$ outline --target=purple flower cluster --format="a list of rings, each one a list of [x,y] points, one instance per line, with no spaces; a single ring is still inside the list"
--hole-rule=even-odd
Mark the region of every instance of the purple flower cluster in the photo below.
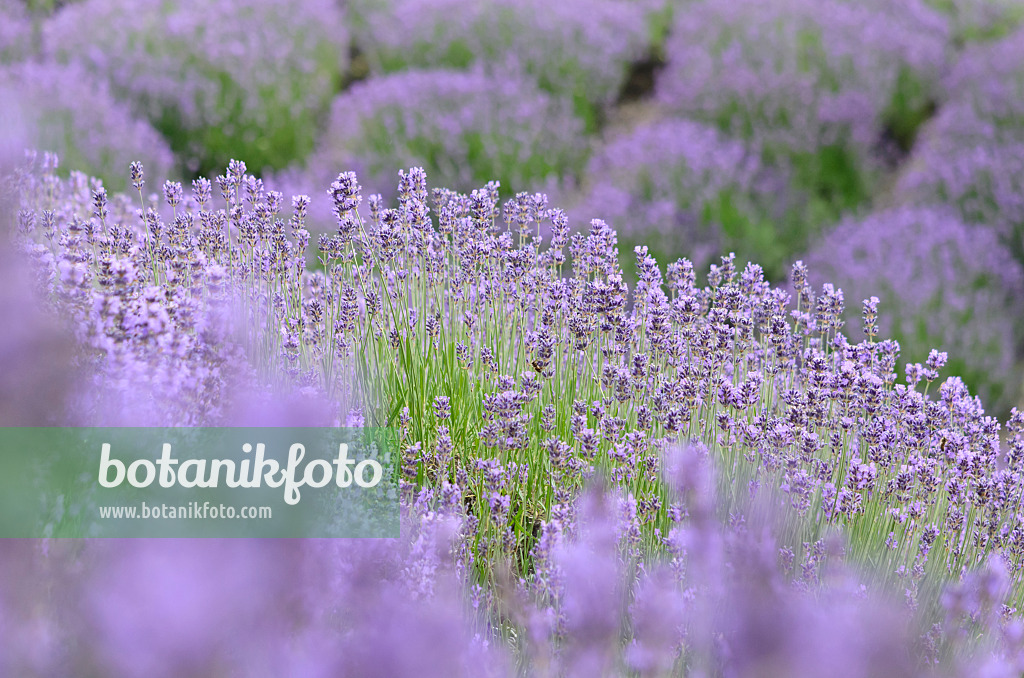
[[[364,195],[354,172],[338,174],[328,191],[337,230],[318,239],[319,270],[306,269],[310,198],[275,193],[235,160],[216,180],[164,184],[162,204],[146,203],[144,169],[133,164],[130,179],[139,199],[111,193],[79,173],[60,180],[49,156],[15,175],[16,211],[9,212],[17,246],[50,313],[73,330],[88,389],[73,384],[70,417],[89,422],[195,423],[248,421],[310,422],[307,403],[328,403],[315,417],[395,426],[399,438],[403,512],[402,539],[385,543],[88,543],[76,552],[0,549],[0,637],[17,650],[0,656],[9,671],[65,675],[71,667],[105,675],[244,673],[361,676],[382,665],[391,675],[509,675],[514,668],[537,675],[665,674],[902,675],[977,675],[978,662],[1005,670],[1019,665],[1024,531],[1022,527],[1024,414],[1012,411],[1006,435],[958,376],[940,379],[940,371],[962,356],[938,346],[898,377],[899,343],[879,336],[887,320],[885,304],[865,296],[863,341],[846,337],[844,292],[833,284],[812,288],[802,263],[792,268],[792,293],[768,284],[760,267],[723,256],[699,287],[693,262],[682,258],[662,270],[646,248],[635,249],[639,282],[632,292],[622,279],[615,230],[595,219],[586,234],[571,235],[569,218],[541,194],[519,193],[502,204],[494,183],[466,194],[428,187],[422,168],[400,172],[395,202]],[[978,312],[995,314],[985,288],[1021,286],[1020,274],[992,242],[973,245],[959,222],[935,210],[879,215],[871,242],[893,233],[930,244],[922,258],[960,278]],[[232,399],[233,383],[270,398]],[[883,255],[911,247],[886,239]],[[841,241],[834,249],[856,258],[858,248]]]
[[[271,302],[250,279],[248,300],[237,292],[229,272],[233,261],[254,276],[300,270],[305,266],[304,252],[278,240],[273,255],[268,232],[265,244],[256,235],[274,225],[273,218],[280,207],[280,194],[265,195],[258,180],[246,174],[244,164],[236,163],[218,181],[235,218],[222,209],[213,212],[211,182],[198,179],[187,199],[180,183],[164,182],[162,200],[170,214],[164,214],[156,194],[143,201],[147,177],[139,162],[131,165],[131,182],[137,193],[135,202],[123,194],[109,195],[101,183],[75,171],[66,181],[55,176],[56,158],[50,154],[34,159],[36,166],[18,178],[22,206],[17,227],[22,234],[35,232],[41,240],[26,246],[25,255],[49,272],[40,276],[38,285],[76,339],[83,358],[70,420],[98,425],[210,425],[245,416],[246,409],[256,404],[230,397],[239,391],[257,397],[262,385],[272,383],[265,373],[260,377],[258,355],[245,350],[255,344],[267,349],[277,345],[283,359],[290,358],[288,333],[278,337],[276,324],[267,329],[274,341],[261,340],[258,328],[289,309]],[[247,263],[232,258],[241,256],[231,245],[260,244]],[[277,261],[269,271],[252,262],[272,259]],[[245,325],[247,338],[237,339],[237,327]],[[308,385],[298,376],[291,383],[298,388]],[[240,207],[247,198],[249,211]]]
[[[885,0],[861,2],[802,0],[744,0],[726,3],[707,1],[693,3],[678,13],[665,49],[668,66],[658,79],[658,99],[672,111],[716,124],[724,131],[763,147],[767,158],[794,166],[795,187],[838,207],[851,207],[867,198],[879,165],[876,150],[887,134],[898,137],[902,144],[908,145],[935,92],[947,59],[948,30],[944,18],[920,3]]]
[[[538,82],[541,88],[558,97],[590,106],[579,111],[591,115],[604,111],[616,98],[625,80],[630,64],[644,56],[647,40],[644,6],[640,3],[606,0],[549,3],[538,0],[499,0],[491,3],[474,0],[391,0],[387,2],[352,2],[353,22],[359,29],[355,39],[375,73],[409,69],[464,68],[475,66],[519,70]]]
[[[314,132],[347,61],[346,27],[337,5],[329,0],[236,0],[211,4],[189,0],[181,2],[106,0],[90,0],[62,8],[44,27],[46,50],[61,61],[80,60],[93,74],[109,82],[113,91],[127,101],[165,135],[187,170],[210,172],[226,164],[231,155],[243,149],[255,168],[282,167],[312,149]]]
[[[965,220],[994,227],[1018,258],[1024,259],[1024,184],[1021,161],[1024,144],[1024,32],[1017,32],[993,44],[972,46],[962,56],[946,83],[948,101],[922,138],[897,186],[897,199],[912,203],[943,202],[956,208]]]
[[[877,296],[875,332],[899,340],[906,362],[921,361],[934,348],[954,356],[950,366],[952,373],[964,377],[994,411],[1006,410],[1017,395],[1021,319],[1024,315],[1024,272],[989,228],[963,223],[950,209],[906,207],[880,212],[860,220],[847,220],[821,239],[805,258],[814,279],[831,281],[851,301]],[[854,335],[865,325],[858,317],[859,307],[850,303],[846,317]]]
[[[581,170],[586,151],[582,123],[574,116],[568,103],[545,94],[529,81],[512,75],[491,75],[480,72],[438,71],[406,71],[359,82],[334,100],[328,122],[305,171],[283,173],[276,181],[289,188],[297,187],[317,197],[341,167],[355,170],[372,193],[394,195],[394,178],[402,167],[423,166],[444,185],[466,192],[496,178],[503,188],[517,191],[540,185],[556,186],[561,178],[568,181]],[[321,198],[313,203],[325,208]],[[314,213],[322,216],[324,208]]]
[[[954,108],[948,108],[940,115],[934,127],[917,148],[909,166],[897,185],[896,199],[905,204],[926,204],[940,202],[957,211],[962,219],[983,229],[992,228],[1019,259],[1024,253],[1024,209],[1024,143],[961,145],[950,142],[940,131],[959,114]]]
[[[142,159],[154,177],[167,177],[174,166],[174,157],[161,136],[146,122],[135,117],[129,107],[115,98],[107,86],[77,65],[61,65],[24,62],[0,68],[0,88],[4,93],[4,116],[19,116],[22,121],[20,139],[11,139],[4,144],[19,145],[19,150],[36,147],[56,152],[70,166],[104,179],[112,189],[126,189],[125,170],[133,160]],[[0,132],[3,136],[16,135],[14,124],[9,124]]]
[[[795,248],[782,244],[798,235],[791,230],[773,226],[783,221],[785,178],[762,168],[760,155],[740,141],[730,139],[711,126],[679,119],[644,125],[608,143],[589,162],[585,177],[590,189],[581,203],[585,218],[600,217],[616,229],[621,239],[643,244],[671,259],[685,255],[702,271],[723,252],[734,251],[741,257],[759,261],[777,278],[783,276],[785,260]]]
[[[995,557],[942,594],[946,620],[922,635],[912,614],[892,598],[866,590],[860,573],[844,561],[842,539],[830,538],[803,545],[799,557],[777,539],[772,511],[750,505],[742,518],[735,514],[725,523],[716,518],[715,480],[696,450],[669,452],[668,493],[688,506],[691,517],[665,536],[672,560],[645,563],[628,557],[629,512],[621,496],[591,487],[576,503],[571,527],[548,522],[537,550],[537,572],[545,572],[544,588],[525,580],[511,580],[492,597],[521,632],[514,641],[496,638],[478,607],[488,595],[477,585],[467,593],[459,573],[459,543],[467,522],[454,503],[459,495],[421,492],[403,517],[401,540],[334,541],[154,540],[87,542],[72,550],[59,542],[40,549],[25,541],[5,544],[0,558],[0,637],[6,644],[0,667],[10,675],[57,675],[86,670],[117,677],[202,675],[227,668],[246,675],[513,676],[515,665],[535,676],[632,674],[651,677],[703,671],[713,675],[922,676],[1010,675],[1021,667],[1021,622],[1003,617],[1010,574],[1004,560]],[[992,640],[980,648],[970,646],[970,633],[981,630]],[[953,663],[941,655],[962,647],[972,650]]]
[[[32,20],[24,4],[18,0],[0,0],[0,64],[9,63],[23,58],[31,51]]]
[[[60,542],[44,546],[21,540],[0,549],[0,636],[5,648],[0,664],[5,675],[105,675],[120,678],[208,675],[227,670],[236,675],[269,676],[279,675],[510,676],[507,657],[474,630],[458,592],[449,550],[460,523],[447,515],[412,507],[403,523],[401,540],[322,540],[89,540],[70,549]]]
[[[34,295],[26,293],[32,286],[32,272],[19,255],[5,243],[0,248],[0,267],[5,283],[0,289],[0,313],[6,318],[16,318],[18,322],[7,322],[0,330],[0,355],[4,356],[4,366],[0,378],[0,426],[44,426],[64,423],[71,404],[69,396],[75,381],[75,344],[73,338],[53,315],[37,304]],[[15,226],[0,217],[0,228],[6,233]],[[0,195],[0,210],[7,212],[6,196]],[[4,159],[0,156],[0,168]]]
[[[949,16],[953,37],[958,44],[1000,38],[1013,31],[1024,19],[1024,7],[1014,0],[923,0],[929,5]]]

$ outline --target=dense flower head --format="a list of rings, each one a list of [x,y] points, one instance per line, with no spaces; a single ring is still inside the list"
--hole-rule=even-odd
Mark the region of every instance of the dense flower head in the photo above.
[[[352,2],[354,21],[359,28],[355,39],[375,73],[408,69],[463,68],[482,65],[502,67],[517,66],[554,96],[590,105],[576,110],[591,117],[612,104],[625,80],[630,64],[643,56],[648,36],[644,8],[638,3],[609,0],[549,3],[538,0],[500,0],[494,3],[471,0],[392,0],[385,2]]]
[[[903,207],[877,213],[860,220],[848,219],[818,241],[805,259],[816,280],[831,280],[851,301],[877,295],[877,334],[899,340],[906,361],[922,362],[933,348],[950,353],[952,369],[978,390],[992,409],[1005,408],[1011,402],[1020,379],[1017,369],[1024,280],[1021,268],[991,230],[979,225],[964,224],[953,211],[939,207],[925,208]],[[847,315],[851,335],[859,334],[858,306],[849,303]]]
[[[323,113],[347,59],[347,34],[341,12],[331,0],[236,0],[211,4],[189,0],[180,2],[109,0],[92,0],[63,7],[45,26],[46,49],[60,60],[81,60],[90,72],[109,82],[113,91],[128,102],[167,137],[189,171],[211,171],[224,165],[233,153],[244,152],[254,168],[281,167],[312,149],[315,125]]]
[[[707,1],[695,3],[678,12],[666,48],[667,67],[658,79],[658,99],[671,110],[714,123],[726,132],[756,142],[776,161],[793,163],[798,187],[838,207],[851,207],[866,199],[879,158],[875,152],[890,136],[906,149],[928,109],[947,59],[947,28],[943,18],[920,3],[883,0],[863,2],[800,0],[744,0],[726,3]]]
[[[308,164],[306,176],[287,173],[279,179],[284,185],[319,186],[329,183],[340,168],[355,169],[369,192],[391,195],[399,168],[419,165],[454,189],[468,191],[496,177],[504,190],[519,191],[556,182],[559,177],[570,178],[580,170],[585,152],[581,122],[572,114],[570,105],[540,91],[533,83],[513,74],[504,75],[441,70],[400,72],[358,83],[335,99],[327,125]],[[324,200],[314,199],[314,208]]]
[[[78,65],[25,62],[0,68],[0,90],[4,90],[4,103],[9,115],[20,109],[27,138],[17,140],[22,149],[37,147],[56,153],[70,166],[108,181],[112,188],[125,188],[125,170],[133,160],[142,159],[154,177],[170,175],[175,159],[163,138],[144,120],[137,118],[128,106],[115,98],[106,84]],[[14,131],[12,126],[6,126],[2,133],[5,137]]]
[[[579,211],[588,219],[599,216],[618,231],[620,238],[650,246],[669,259],[685,255],[700,271],[729,250],[769,267],[777,279],[793,246],[785,247],[781,240],[794,234],[774,231],[772,224],[783,216],[785,195],[779,195],[786,178],[763,168],[758,150],[749,148],[744,142],[727,138],[713,127],[687,120],[668,120],[642,126],[608,143],[588,163],[585,182],[590,187]]]

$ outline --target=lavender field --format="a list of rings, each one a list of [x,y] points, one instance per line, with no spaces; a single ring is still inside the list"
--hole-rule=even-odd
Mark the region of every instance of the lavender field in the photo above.
[[[44,538],[0,540],[0,676],[152,678],[385,676],[1012,677],[1024,672],[1024,3],[1013,0],[423,0],[0,0],[0,427],[388,427],[396,433],[400,539],[59,539],[81,521],[70,494],[34,497],[47,523]]]

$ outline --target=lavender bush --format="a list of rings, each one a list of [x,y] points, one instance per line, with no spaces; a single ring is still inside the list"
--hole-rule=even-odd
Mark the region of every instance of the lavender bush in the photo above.
[[[423,165],[454,190],[469,190],[496,178],[504,188],[516,191],[539,185],[557,186],[560,181],[570,185],[585,160],[586,146],[582,138],[582,125],[566,103],[541,92],[531,82],[511,75],[490,75],[480,72],[438,71],[406,71],[357,83],[333,101],[329,121],[305,170],[284,173],[273,183],[314,195],[315,216],[332,220],[329,204],[313,188],[329,184],[339,166],[356,168],[375,194],[394,195],[394,178],[401,167]]]
[[[275,364],[272,375],[262,357],[289,342],[270,319],[290,306],[270,305],[270,277],[263,286],[249,280],[244,291],[236,289],[225,268],[232,261],[252,269],[254,257],[244,264],[233,247],[254,236],[255,221],[231,235],[226,211],[212,212],[213,188],[206,179],[198,180],[187,198],[180,183],[165,181],[161,196],[145,197],[146,175],[140,163],[132,163],[130,180],[137,195],[134,200],[123,194],[109,195],[102,184],[74,171],[66,181],[52,174],[56,159],[48,154],[35,160],[35,172],[19,174],[18,187],[25,208],[19,215],[18,230],[38,230],[43,239],[25,252],[37,265],[51,268],[50,276],[41,276],[40,283],[81,346],[82,382],[75,397],[74,421],[103,425],[140,426],[184,426],[213,425],[243,416],[233,392],[258,398],[261,390],[272,389],[281,397],[309,385],[309,376],[294,368],[299,355],[291,350],[288,367]],[[261,219],[272,220],[260,182],[251,176],[243,185],[244,164],[234,163],[218,183],[232,210],[259,200]],[[299,276],[305,265],[304,249],[279,241],[275,264],[266,273],[281,276],[274,285],[277,296],[287,293],[287,285],[306,285]],[[320,388],[342,398],[332,384],[320,383]],[[296,288],[290,298],[302,297]]]
[[[807,216],[812,225],[865,202],[875,188],[878,171],[884,166],[877,151],[887,146],[908,149],[922,120],[926,118],[947,60],[947,26],[942,17],[918,2],[863,2],[791,0],[742,0],[738,2],[696,2],[678,13],[666,47],[668,66],[658,80],[658,99],[670,110],[713,123],[725,132],[763,147],[767,162],[790,167],[795,187],[816,205]]]
[[[501,0],[497,2],[479,2],[475,0],[361,0],[352,4],[356,41],[375,74],[409,69],[466,68],[481,66],[520,70],[553,96],[570,101],[592,130],[617,96],[625,80],[631,63],[645,55],[648,35],[644,3],[603,0],[580,2],[545,3],[538,0]]]
[[[1024,187],[1020,176],[1021,149],[1024,144],[1024,33],[1019,32],[991,45],[975,46],[965,52],[946,83],[948,101],[916,149],[896,188],[896,199],[910,203],[943,202],[956,208],[966,221],[993,226],[1020,261],[1024,261]]]
[[[1024,7],[1013,0],[924,0],[931,6],[949,16],[954,39],[959,44],[1000,38],[1013,31],[1024,19]]]
[[[19,150],[35,146],[58,152],[71,166],[105,179],[114,190],[127,188],[124,169],[133,159],[142,158],[154,176],[168,177],[174,166],[174,157],[161,136],[146,122],[134,117],[129,107],[116,99],[104,82],[98,81],[78,65],[25,62],[0,68],[0,87],[8,114],[20,116],[25,123],[16,134],[14,125],[6,126],[1,134],[12,137],[6,143],[20,146]]]
[[[110,0],[90,0],[62,8],[44,27],[47,49],[59,60],[80,60],[165,135],[188,172],[210,172],[225,165],[231,154],[243,148],[254,168],[279,168],[304,155],[312,148],[315,131],[346,65],[348,41],[343,17],[333,1],[301,2],[293,0],[236,0],[211,4],[189,0],[179,2]]]
[[[944,98],[949,104],[965,107],[957,113],[960,117],[948,123],[948,133],[964,143],[992,140],[1020,139],[1024,128],[1020,94],[1024,88],[1024,70],[1021,66],[1021,37],[1024,32],[1018,32],[994,43],[969,47],[962,55],[944,83]],[[968,118],[971,113],[976,119]]]
[[[915,151],[915,155],[896,187],[895,200],[905,204],[942,203],[957,211],[960,218],[983,229],[992,229],[998,234],[1002,245],[1006,246],[1019,261],[1024,260],[1024,149],[1024,143],[960,145],[943,136],[941,130],[960,112],[951,106],[940,116],[933,133],[929,133]]]
[[[24,4],[18,0],[1,0],[0,5],[0,64],[8,63],[22,59],[31,51],[32,20]]]
[[[61,322],[39,304],[31,293],[33,272],[22,256],[11,248],[9,241],[0,245],[0,267],[5,283],[0,289],[0,314],[18,321],[5,323],[0,330],[0,355],[4,356],[4,366],[0,378],[0,426],[42,426],[66,423],[72,399],[70,395],[77,377],[75,369],[76,346],[72,335],[63,328]],[[0,233],[9,234],[14,230],[14,218],[8,223],[7,215],[13,216],[11,195],[0,189]],[[0,146],[0,168],[7,166],[8,159]]]
[[[923,362],[933,348],[949,354],[948,373],[960,375],[981,394],[991,410],[1006,411],[1019,395],[1021,319],[1024,315],[1024,273],[991,230],[978,225],[967,225],[948,209],[906,207],[877,213],[862,220],[848,220],[823,237],[805,258],[815,280],[829,280],[851,299],[874,297],[872,316],[879,334],[899,340],[905,362]],[[864,328],[855,306],[845,316],[856,332]]]
[[[585,176],[589,188],[578,212],[586,219],[599,216],[615,229],[623,242],[646,245],[654,252],[673,258],[685,255],[702,271],[722,252],[735,251],[742,258],[760,261],[774,278],[783,278],[788,256],[802,239],[800,231],[785,221],[785,177],[763,168],[758,151],[749,149],[743,142],[729,139],[712,127],[686,120],[670,120],[641,126],[607,144],[589,162]]]

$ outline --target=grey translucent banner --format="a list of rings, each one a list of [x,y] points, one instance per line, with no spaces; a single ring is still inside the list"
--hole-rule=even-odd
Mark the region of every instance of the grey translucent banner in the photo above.
[[[394,429],[374,428],[53,428],[0,428],[0,537],[399,537],[399,516]]]

